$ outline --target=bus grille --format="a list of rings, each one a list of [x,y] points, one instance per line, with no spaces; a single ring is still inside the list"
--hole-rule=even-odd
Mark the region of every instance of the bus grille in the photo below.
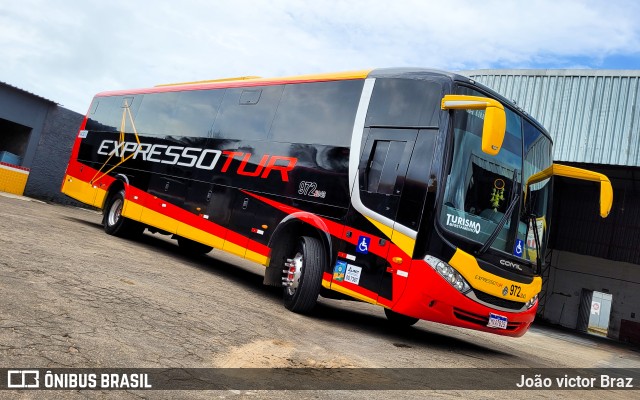
[[[479,315],[472,313],[456,308],[453,309],[455,317],[461,320],[479,325],[486,326],[488,325],[489,318],[486,316]],[[519,322],[508,322],[506,330],[510,331],[518,328],[522,324]]]
[[[513,301],[501,298],[482,292],[478,290],[472,290],[477,298],[482,301],[496,306],[512,310],[521,310],[525,303]]]

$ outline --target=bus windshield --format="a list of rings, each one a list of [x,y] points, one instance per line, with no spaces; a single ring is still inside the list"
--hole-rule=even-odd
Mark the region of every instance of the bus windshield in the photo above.
[[[512,110],[505,108],[507,124],[503,145],[497,156],[491,156],[482,152],[481,147],[483,111],[475,110],[454,110],[453,115],[453,153],[445,190],[444,200],[439,217],[441,224],[449,231],[480,244],[490,243],[492,249],[526,260],[535,261],[544,248],[550,184],[548,180],[536,184],[529,188],[528,198],[525,193],[527,177],[551,165],[551,142],[540,130]],[[472,95],[484,95],[474,91],[466,90]]]

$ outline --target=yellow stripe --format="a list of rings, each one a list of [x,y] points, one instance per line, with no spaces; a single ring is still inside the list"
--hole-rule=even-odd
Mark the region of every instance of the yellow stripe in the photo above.
[[[415,247],[415,240],[406,235],[383,224],[367,216],[365,217],[372,223],[380,230],[395,244],[404,252],[411,257],[413,255],[413,251]]]
[[[225,242],[223,238],[217,236],[179,221],[126,199],[123,206],[122,215],[129,218],[168,232],[220,249],[266,266],[269,261],[268,257],[230,242]],[[63,185],[62,192],[84,203],[102,207],[103,202],[106,195],[106,191],[102,189],[95,187],[88,183],[67,175]]]
[[[252,251],[248,249],[247,248],[245,255],[245,259],[258,263],[264,266],[267,266],[269,262],[269,258],[261,254]]]
[[[180,83],[161,84],[155,86],[158,87],[188,85],[203,84],[239,81],[248,81],[260,83],[265,82],[278,82],[301,81],[312,81],[335,80],[363,79],[367,77],[371,71],[371,69],[366,70],[361,70],[340,72],[319,74],[314,74],[284,77],[266,78],[250,76],[246,76],[234,78],[227,78]]]
[[[223,250],[235,255],[239,256],[243,258],[244,258],[247,250],[243,247],[231,242],[227,241],[226,240],[223,246]]]
[[[238,81],[258,79],[262,77],[256,76],[242,76],[240,77],[221,78],[219,79],[205,80],[185,82],[162,84],[155,85],[155,87],[177,86],[186,85],[195,85],[202,84],[215,83],[233,81]]]
[[[144,206],[141,215],[140,221],[144,223],[155,227],[171,233],[177,234],[178,221],[172,218],[157,212],[145,207]]]
[[[75,199],[86,204],[93,205],[96,197],[96,194],[101,191],[104,192],[104,190],[97,188],[95,188],[90,184],[79,179],[74,178],[69,175],[66,175],[63,185],[62,189],[62,193]]]
[[[107,194],[106,190],[96,188],[96,190],[97,190],[95,199],[92,205],[95,207],[102,208],[104,205],[104,201]]]
[[[532,283],[526,284],[503,278],[485,271],[481,269],[475,257],[457,248],[456,252],[449,262],[474,288],[497,297],[520,302],[526,302],[541,291],[542,281],[541,277],[534,277]],[[517,293],[511,294],[511,288],[512,285],[520,287],[520,298]],[[503,296],[503,292],[505,287],[507,288],[507,294]]]
[[[128,218],[133,220],[140,221],[144,207],[134,202],[125,199],[122,211],[122,215]]]
[[[177,234],[188,239],[196,241],[215,248],[222,249],[224,244],[224,239],[215,235],[209,233],[184,223],[179,222],[177,230]]]
[[[322,282],[322,286],[325,288],[330,289],[331,287],[331,281],[330,281],[323,279]]]
[[[338,292],[342,293],[357,299],[373,304],[378,304],[377,301],[361,294],[351,290],[338,285],[337,283],[333,282],[331,285],[331,289]]]

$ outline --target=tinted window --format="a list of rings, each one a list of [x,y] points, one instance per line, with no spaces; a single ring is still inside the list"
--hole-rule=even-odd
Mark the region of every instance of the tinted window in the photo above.
[[[213,136],[218,138],[248,140],[262,140],[266,139],[282,94],[283,86],[271,86],[267,87],[227,89],[221,105],[218,117],[215,122],[213,129]]]
[[[373,155],[372,155],[366,184],[368,192],[383,194],[394,194],[394,188],[398,174],[397,170],[405,147],[405,142],[389,141],[383,141],[381,140],[374,143]]]
[[[122,96],[112,96],[110,97],[98,97],[94,98],[89,111],[88,120],[86,126],[86,130],[97,131],[119,131],[121,126],[123,112],[124,110],[122,106],[124,100]],[[130,104],[128,100],[126,104]]]
[[[177,136],[206,137],[210,135],[212,125],[216,117],[224,91],[219,89],[218,91],[193,91],[146,94],[138,110],[135,121],[137,132],[143,134]]]
[[[356,112],[358,105],[363,84],[363,80],[319,82],[300,84],[290,84],[285,87],[281,102],[272,129],[272,140],[285,143],[326,144],[338,146],[349,146]]]
[[[442,95],[440,84],[430,81],[424,81],[408,79],[389,79],[381,78],[376,80],[366,120],[366,126],[428,126],[433,127],[438,126],[438,120]]]

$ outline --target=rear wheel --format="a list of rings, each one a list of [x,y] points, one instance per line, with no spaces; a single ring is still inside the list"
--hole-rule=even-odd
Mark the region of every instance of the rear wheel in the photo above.
[[[204,244],[182,237],[178,237],[177,239],[179,247],[181,252],[187,255],[195,256],[202,255],[209,253],[213,248],[213,247]]]
[[[140,236],[144,230],[144,225],[138,222],[122,216],[122,212],[124,204],[125,194],[124,190],[111,194],[108,199],[104,209],[103,224],[105,232],[108,234],[120,237],[134,238]]]
[[[411,317],[395,312],[390,309],[386,308],[384,310],[386,316],[388,320],[393,326],[400,327],[407,327],[415,324],[420,320],[417,318]]]
[[[300,238],[299,242],[291,257],[286,260],[283,279],[284,293],[284,304],[286,308],[294,312],[303,314],[311,311],[317,303],[317,299],[321,288],[322,276],[325,268],[326,260],[321,241],[315,238],[305,236]]]

